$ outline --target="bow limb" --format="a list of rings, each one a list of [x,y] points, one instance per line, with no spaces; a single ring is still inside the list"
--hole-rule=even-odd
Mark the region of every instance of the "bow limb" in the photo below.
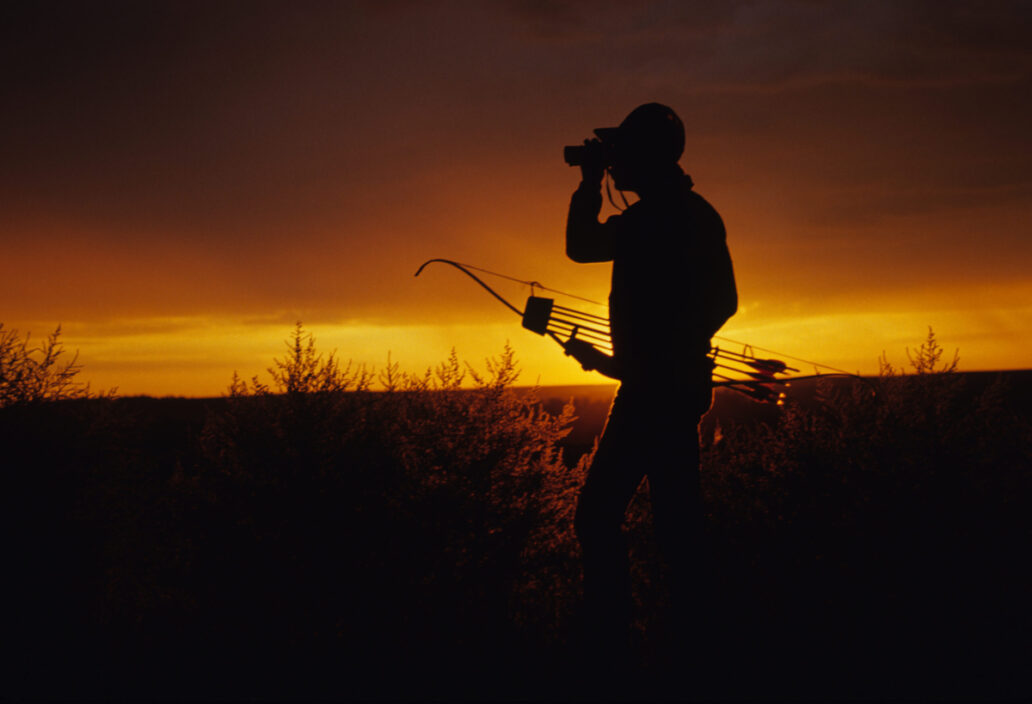
[[[431,263],[438,262],[451,265],[467,275],[494,297],[515,313],[522,317],[524,313],[504,298],[478,277],[461,264],[452,260],[437,258],[425,261],[419,268],[414,276],[418,277],[425,267]]]

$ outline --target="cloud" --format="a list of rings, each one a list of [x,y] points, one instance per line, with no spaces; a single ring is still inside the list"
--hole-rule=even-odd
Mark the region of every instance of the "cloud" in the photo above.
[[[96,321],[215,314],[279,324],[307,321],[447,322],[492,320],[494,303],[473,298],[464,282],[412,281],[412,270],[426,258],[449,255],[604,299],[608,269],[570,265],[562,256],[563,219],[578,174],[561,163],[559,149],[589,135],[592,127],[617,122],[639,102],[662,99],[680,111],[689,131],[686,167],[728,220],[743,285],[767,296],[858,297],[878,286],[933,285],[935,276],[911,263],[924,256],[948,271],[1013,277],[1026,250],[1020,217],[1028,212],[1032,102],[1028,3],[844,2],[450,3],[106,3],[5,6],[0,23],[0,153],[0,239],[9,273],[0,282],[0,297],[24,319]],[[984,228],[973,211],[996,212]],[[874,252],[891,252],[900,263],[888,265]],[[923,253],[934,234],[936,253]]]
[[[672,3],[591,3],[523,2],[512,5],[514,17],[534,35],[563,40],[572,47],[589,43],[605,52],[598,63],[616,73],[687,82],[694,94],[734,91],[763,92],[798,89],[831,82],[938,86],[988,81],[1013,81],[1029,75],[1032,59],[1027,30],[1032,13],[1028,3],[906,2],[850,2],[820,3],[790,1],[778,2]]]

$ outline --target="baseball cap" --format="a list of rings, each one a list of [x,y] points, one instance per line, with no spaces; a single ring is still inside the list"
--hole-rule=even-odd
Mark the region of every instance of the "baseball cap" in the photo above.
[[[654,160],[676,162],[683,153],[685,141],[683,124],[674,111],[667,106],[655,102],[644,104],[634,109],[618,127],[598,128],[593,131],[601,140],[647,155]]]

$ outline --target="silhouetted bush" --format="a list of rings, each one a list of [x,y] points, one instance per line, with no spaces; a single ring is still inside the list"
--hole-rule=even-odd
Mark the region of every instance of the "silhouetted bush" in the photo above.
[[[234,376],[225,398],[208,400],[82,398],[56,403],[16,403],[0,409],[0,437],[8,470],[5,503],[12,612],[9,640],[20,645],[11,670],[39,678],[55,667],[70,668],[69,687],[34,693],[59,695],[163,693],[208,696],[434,696],[482,683],[466,694],[500,694],[536,673],[561,671],[570,659],[581,576],[571,517],[591,453],[567,467],[560,449],[574,419],[572,406],[547,414],[535,392],[513,388],[519,369],[509,346],[480,373],[453,355],[423,375],[405,374],[391,358],[378,374],[319,353],[311,336],[299,324],[266,382]],[[878,379],[820,381],[812,399],[801,386],[767,422],[721,419],[722,439],[703,448],[703,468],[714,597],[699,609],[714,613],[721,628],[708,636],[725,667],[685,674],[678,685],[691,688],[699,677],[717,685],[709,694],[937,695],[975,666],[992,675],[1000,693],[1012,693],[1028,651],[1031,524],[1025,507],[1032,494],[1032,433],[1025,401],[1001,381],[977,388],[948,361],[930,333],[904,374],[884,360]],[[667,613],[660,561],[651,538],[649,503],[642,487],[628,514],[643,665],[652,667]],[[30,348],[8,335],[7,360]],[[805,692],[789,682],[822,682]]]
[[[59,339],[61,330],[60,325],[37,346],[30,347],[31,336],[27,333],[23,339],[16,330],[5,330],[0,322],[0,408],[10,405],[89,397],[89,385],[78,382],[75,378],[81,370],[81,365],[77,364],[77,354],[68,361],[60,361],[65,349]]]
[[[569,519],[570,495],[579,477],[562,466],[558,444],[574,419],[571,405],[555,417],[544,412],[535,394],[510,388],[519,374],[514,355],[508,345],[483,376],[453,355],[421,377],[401,373],[390,360],[379,376],[385,390],[369,391],[371,374],[321,357],[299,324],[288,347],[289,355],[270,369],[275,387],[233,379],[226,404],[210,413],[201,436],[202,461],[190,485],[209,500],[205,548],[197,549],[199,594],[211,589],[206,610],[219,615],[218,631],[249,643],[321,645],[381,654],[434,645],[434,661],[450,648],[474,655],[484,641],[513,648],[530,633],[557,632],[557,614],[567,613],[577,568]],[[474,387],[462,388],[467,376]]]
[[[1032,433],[1027,412],[1010,407],[1002,378],[979,390],[965,388],[965,378],[956,373],[957,357],[947,363],[932,330],[910,359],[911,373],[906,375],[882,358],[881,374],[875,380],[821,380],[814,400],[790,399],[774,423],[724,426],[724,438],[704,452],[704,480],[717,563],[730,601],[742,607],[736,617],[756,623],[765,619],[772,632],[799,634],[795,644],[813,657],[854,661],[887,678],[885,668],[902,667],[915,679],[937,672],[943,688],[991,660],[999,662],[1027,649],[1032,612],[1019,594],[1031,586],[1024,558],[1032,544],[1031,524],[1022,505],[1032,494]],[[745,580],[765,585],[760,596]],[[999,612],[1001,602],[1008,604],[1009,614]]]

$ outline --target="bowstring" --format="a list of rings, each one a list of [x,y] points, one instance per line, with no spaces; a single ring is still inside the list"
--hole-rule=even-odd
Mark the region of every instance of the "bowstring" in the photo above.
[[[462,262],[456,262],[465,267],[479,272],[524,285],[529,286],[533,296],[533,291],[537,289],[560,295],[598,306],[608,308],[608,305],[592,299],[545,286],[536,280],[525,280],[496,272]]]

